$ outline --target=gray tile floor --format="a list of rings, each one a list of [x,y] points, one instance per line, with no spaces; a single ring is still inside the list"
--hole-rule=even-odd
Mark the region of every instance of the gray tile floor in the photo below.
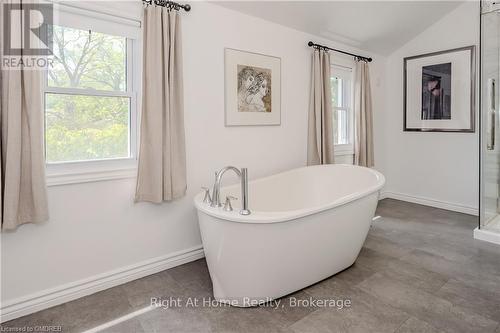
[[[63,332],[82,332],[147,307],[151,297],[180,298],[182,307],[162,308],[152,309],[102,331],[107,332],[331,332],[491,332],[500,333],[500,246],[473,240],[472,231],[477,222],[476,217],[393,200],[387,199],[380,202],[377,213],[383,217],[375,221],[359,257],[352,267],[332,277],[282,299],[283,307],[274,308],[270,306],[253,308],[205,307],[185,306],[188,299],[202,300],[211,298],[211,284],[205,261],[199,260],[21,318],[4,323],[2,327],[18,327],[44,325],[61,325]],[[337,307],[291,307],[291,298],[304,300],[315,299],[330,299],[351,300],[352,306],[341,309]]]

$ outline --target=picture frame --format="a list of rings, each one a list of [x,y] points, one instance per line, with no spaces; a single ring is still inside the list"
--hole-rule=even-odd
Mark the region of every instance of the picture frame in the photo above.
[[[224,58],[225,66],[225,126],[277,126],[281,125],[281,58],[273,56],[239,50],[228,48],[224,49],[225,54]]]
[[[403,81],[404,97],[403,114],[403,131],[429,132],[455,132],[474,133],[475,129],[476,87],[475,89],[476,75],[475,45],[414,56],[404,58]]]

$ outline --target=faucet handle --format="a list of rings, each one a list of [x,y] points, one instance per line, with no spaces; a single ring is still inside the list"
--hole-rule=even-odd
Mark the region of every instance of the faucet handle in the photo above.
[[[205,191],[204,200],[203,198],[203,203],[210,204],[212,203],[212,199],[210,195],[210,191],[209,188],[205,187],[201,187],[201,189]]]
[[[226,200],[224,205],[223,210],[228,212],[233,211],[232,205],[231,204],[231,200],[237,200],[237,198],[233,196],[226,196]]]

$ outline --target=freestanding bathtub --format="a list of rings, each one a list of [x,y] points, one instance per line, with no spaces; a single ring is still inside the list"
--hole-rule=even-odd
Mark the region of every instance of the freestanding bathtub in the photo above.
[[[218,301],[236,306],[254,306],[288,294],[315,283],[349,267],[355,262],[367,235],[377,204],[380,190],[386,181],[383,175],[372,169],[349,165],[321,165],[295,169],[249,182],[249,207],[252,213],[246,216],[239,214],[239,200],[234,202],[232,213],[203,203],[203,192],[195,197],[203,245],[213,287],[214,296]],[[221,188],[221,200],[230,195],[240,198],[240,184]]]

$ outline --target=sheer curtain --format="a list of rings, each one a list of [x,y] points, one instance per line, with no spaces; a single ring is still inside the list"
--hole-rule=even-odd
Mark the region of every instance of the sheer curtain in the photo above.
[[[370,82],[369,67],[367,62],[357,59],[355,71],[355,99],[354,103],[355,121],[355,164],[368,167],[374,167],[373,133],[373,125],[372,106]]]
[[[330,54],[325,50],[314,48],[312,58],[312,70],[310,100],[308,120],[308,152],[307,165],[327,164],[334,163],[333,119],[332,112],[330,73]]]
[[[23,66],[15,69],[0,69],[0,87],[1,93],[0,114],[0,190],[0,215],[2,230],[12,230],[25,223],[35,223],[44,221],[48,219],[48,210],[45,174],[45,162],[43,148],[43,132],[42,73],[40,69],[27,68]],[[22,30],[21,21],[15,21],[9,26],[2,21],[3,28],[8,30],[10,38],[21,40]],[[8,9],[9,5],[22,3],[22,1],[4,1],[0,10],[0,17],[4,17],[2,11]],[[8,42],[3,39],[0,48],[3,56],[3,43]],[[31,47],[35,46],[32,40]]]
[[[176,10],[171,11],[163,7],[147,6],[144,10],[143,45],[143,88],[139,164],[135,200],[140,201],[146,201],[158,203],[175,199],[184,196],[186,192],[186,166],[183,109],[183,88],[180,15]]]

